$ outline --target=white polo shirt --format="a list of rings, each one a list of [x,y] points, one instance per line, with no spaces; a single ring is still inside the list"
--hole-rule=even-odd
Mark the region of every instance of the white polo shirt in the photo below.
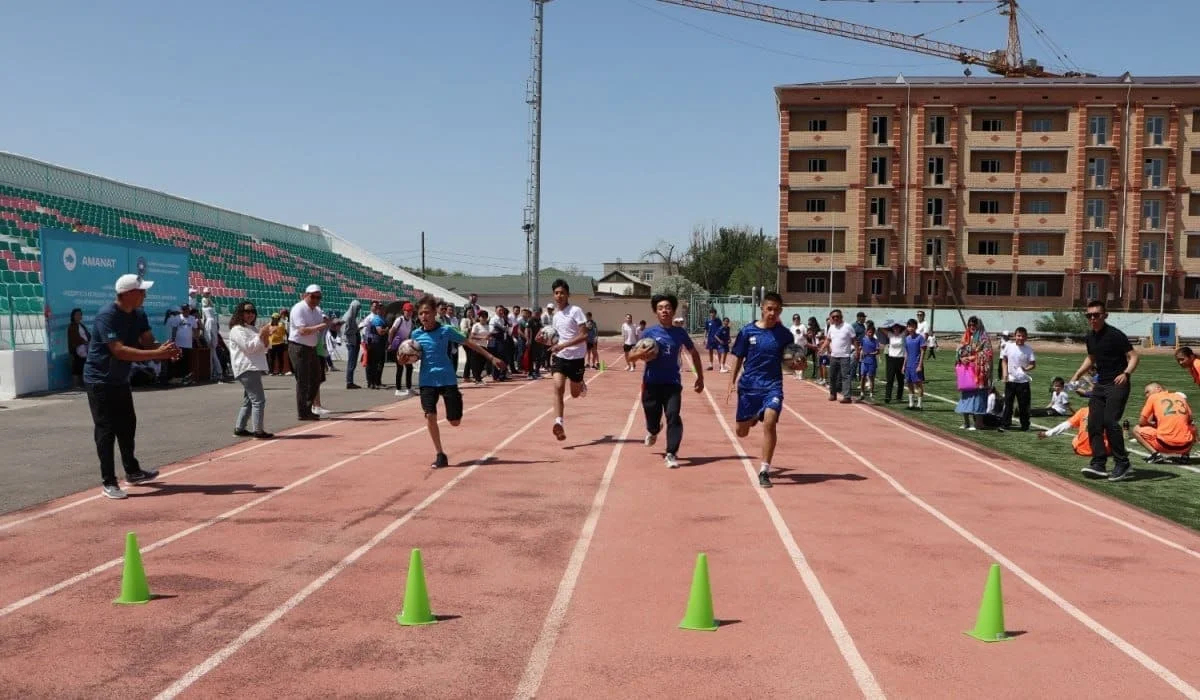
[[[856,336],[853,326],[848,323],[844,323],[840,326],[830,325],[826,331],[830,341],[830,353],[832,357],[837,358],[849,357],[853,350],[854,343]]]
[[[299,329],[306,326],[315,326],[324,323],[324,315],[320,307],[310,307],[306,301],[301,300],[290,309],[290,324],[288,341],[315,348],[318,340],[318,334],[314,333],[306,335],[300,334]]]

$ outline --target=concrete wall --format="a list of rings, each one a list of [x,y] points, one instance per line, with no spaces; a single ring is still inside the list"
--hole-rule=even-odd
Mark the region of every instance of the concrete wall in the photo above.
[[[47,362],[47,350],[24,350],[10,351],[0,351],[0,400],[6,400],[27,394],[46,391],[48,387]]]

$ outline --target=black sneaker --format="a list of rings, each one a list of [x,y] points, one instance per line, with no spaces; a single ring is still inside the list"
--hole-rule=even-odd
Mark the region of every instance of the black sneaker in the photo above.
[[[1146,463],[1157,464],[1165,463],[1166,459],[1159,453],[1155,452],[1143,458]]]
[[[1106,479],[1110,482],[1114,482],[1132,479],[1132,472],[1131,465],[1127,462],[1115,464],[1112,474]]]
[[[442,453],[438,453],[433,464],[431,466],[432,469],[444,468],[449,466],[448,458],[446,454]]]
[[[140,471],[126,475],[126,481],[131,484],[136,484],[151,481],[157,478],[160,472],[156,470],[140,470]]]
[[[250,431],[240,428],[233,431],[233,435],[237,437],[248,437],[252,435]]]
[[[257,431],[251,434],[253,437],[259,439],[269,439],[274,438],[274,434],[269,432],[263,431]]]
[[[1089,464],[1089,465],[1081,470],[1082,473],[1087,476],[1097,478],[1105,478],[1109,475],[1103,465],[1097,466]]]
[[[760,487],[765,488],[770,488],[773,486],[770,480],[769,472],[765,471],[760,471],[758,475],[758,482]]]

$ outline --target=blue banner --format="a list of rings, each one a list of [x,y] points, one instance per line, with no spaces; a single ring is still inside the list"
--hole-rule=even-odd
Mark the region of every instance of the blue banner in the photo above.
[[[45,303],[49,388],[56,391],[72,386],[72,360],[75,350],[68,347],[67,332],[72,311],[77,308],[82,310],[84,323],[90,335],[92,319],[99,310],[116,300],[115,283],[120,275],[132,273],[155,283],[147,293],[144,308],[155,336],[161,342],[169,337],[164,318],[168,309],[188,302],[189,251],[184,248],[146,244],[141,242],[67,231],[43,226],[40,230],[42,266],[41,272]]]

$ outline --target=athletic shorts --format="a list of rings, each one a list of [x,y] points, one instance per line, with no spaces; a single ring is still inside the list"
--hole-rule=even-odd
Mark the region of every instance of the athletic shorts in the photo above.
[[[576,383],[580,383],[584,381],[585,367],[585,362],[584,358],[572,359],[565,359],[555,355],[551,362],[551,374],[563,374],[570,381]]]
[[[705,347],[708,350],[720,350],[720,344],[718,340],[712,339],[707,339]]]
[[[461,393],[457,385],[448,385],[444,386],[419,386],[421,404],[423,411],[426,415],[436,415],[438,399],[440,396],[445,407],[446,419],[451,421],[460,420],[463,414],[463,401]]]
[[[860,375],[867,377],[875,377],[877,373],[877,359],[873,358],[862,360],[860,363]]]
[[[904,375],[906,383],[920,383],[925,381],[924,372],[922,371],[918,371],[916,367],[905,366],[904,371]]]
[[[824,367],[828,367],[830,364],[830,355],[821,355],[818,362],[819,366]]]
[[[762,391],[746,391],[739,388],[736,416],[735,420],[739,423],[755,420],[762,420],[766,409],[773,409],[777,412],[782,412],[783,396],[782,388],[775,388]]]
[[[627,354],[631,351],[634,346],[633,344],[624,344],[623,347],[623,351],[626,355]]]
[[[1155,452],[1167,454],[1185,454],[1189,453],[1193,444],[1190,442],[1182,445],[1165,442],[1158,438],[1157,429],[1152,426],[1138,426],[1134,428],[1137,435]]]

